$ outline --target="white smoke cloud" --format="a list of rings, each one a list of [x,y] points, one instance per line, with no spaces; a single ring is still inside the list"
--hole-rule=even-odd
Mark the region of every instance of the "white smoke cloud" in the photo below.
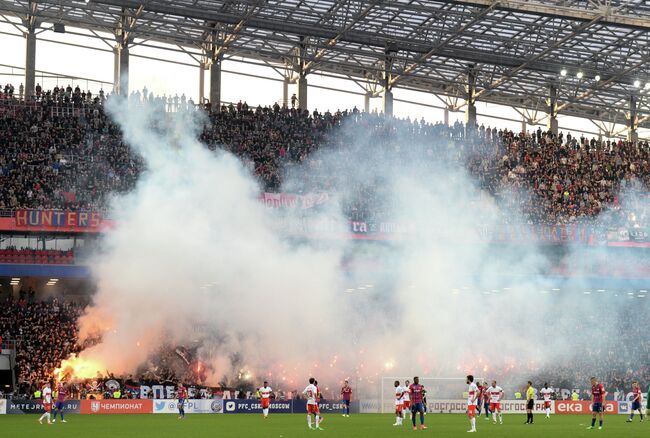
[[[150,127],[157,114],[148,108],[135,111],[114,103],[110,110],[124,131],[124,137],[145,159],[148,169],[132,193],[115,199],[112,205],[112,215],[118,225],[104,239],[102,252],[93,261],[93,271],[99,285],[93,306],[82,320],[82,335],[107,327],[101,344],[84,352],[84,356],[99,360],[113,373],[132,373],[161,342],[184,344],[200,339],[214,371],[213,383],[234,371],[229,369],[231,356],[238,353],[243,359],[243,366],[255,373],[277,373],[278,364],[284,364],[286,376],[294,376],[292,363],[300,363],[309,369],[338,354],[333,348],[341,337],[346,316],[341,293],[340,265],[343,247],[337,244],[318,248],[285,240],[275,231],[273,214],[258,201],[259,189],[254,179],[237,159],[224,152],[212,153],[196,141],[196,121],[183,114],[172,116],[166,126],[154,130]],[[343,220],[331,211],[326,211],[329,220]]]
[[[353,188],[358,183],[375,181],[382,187],[376,204],[397,223],[412,223],[417,230],[416,238],[386,244],[352,245],[343,241],[314,242],[288,239],[277,230],[278,214],[263,207],[258,200],[260,188],[239,160],[225,152],[212,153],[195,140],[202,118],[185,114],[168,115],[169,120],[146,108],[132,109],[115,102],[110,108],[126,139],[144,158],[148,167],[134,191],[113,201],[112,214],[118,226],[105,237],[102,252],[93,259],[93,271],[99,287],[92,306],[82,321],[82,334],[108,327],[100,344],[84,352],[82,356],[98,360],[114,373],[133,373],[162,342],[185,345],[199,341],[203,360],[213,368],[210,384],[246,369],[257,379],[269,375],[272,383],[293,390],[312,374],[331,385],[350,376],[373,386],[382,375],[438,374],[460,376],[467,372],[486,375],[505,370],[509,363],[550,363],[568,352],[570,343],[562,337],[554,338],[552,351],[546,347],[543,326],[552,317],[561,330],[571,330],[571,318],[581,303],[576,299],[549,292],[554,284],[535,275],[547,270],[549,261],[538,246],[528,245],[499,252],[480,235],[480,228],[495,228],[504,214],[517,218],[519,211],[503,211],[458,164],[423,166],[415,150],[378,151],[368,144],[367,133],[344,126],[353,156],[342,161],[336,149],[316,154],[309,168],[301,167],[290,172],[286,188],[303,190],[308,176],[336,177],[340,188]],[[360,254],[383,265],[381,272],[345,271],[342,260]],[[345,226],[346,220],[337,203],[313,215]],[[289,211],[280,219],[300,221],[299,214]],[[399,143],[410,146],[408,138],[398,139]],[[233,365],[233,356],[242,358]]]

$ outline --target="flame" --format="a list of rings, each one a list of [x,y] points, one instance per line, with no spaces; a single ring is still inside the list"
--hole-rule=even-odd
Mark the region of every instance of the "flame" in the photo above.
[[[72,355],[67,359],[62,361],[61,366],[54,370],[53,376],[58,383],[64,380],[73,380],[71,381],[95,378],[101,375],[104,368],[99,361],[79,357]]]

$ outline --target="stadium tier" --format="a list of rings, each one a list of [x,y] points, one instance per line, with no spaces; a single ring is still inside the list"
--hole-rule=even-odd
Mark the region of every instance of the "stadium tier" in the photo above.
[[[372,147],[375,152],[365,157],[368,161],[389,159],[405,163],[418,160],[421,166],[433,170],[437,165],[459,164],[479,180],[480,186],[504,205],[520,208],[523,223],[555,225],[585,222],[604,211],[609,215],[608,226],[645,227],[648,215],[647,206],[636,194],[650,184],[650,148],[647,142],[634,143],[620,140],[600,140],[560,132],[557,136],[540,129],[525,133],[480,126],[475,135],[466,136],[464,126],[459,123],[449,126],[407,119],[403,120],[355,110],[331,113],[308,112],[275,105],[252,108],[241,102],[210,113],[198,138],[211,150],[221,147],[241,158],[268,192],[280,191],[284,176],[300,163],[309,163],[310,171],[299,190],[302,194],[318,192],[346,192],[343,207],[350,220],[389,222],[391,217],[382,217],[383,206],[377,203],[383,189],[381,181],[351,181],[336,177],[344,172],[362,148]],[[6,94],[0,103],[2,187],[0,194],[0,209],[63,209],[100,211],[106,208],[109,194],[130,191],[144,169],[142,159],[123,141],[120,129],[104,112],[105,96],[93,97],[68,87],[67,91],[56,89],[38,95],[35,102],[25,102]],[[338,155],[336,169],[319,169],[319,155],[327,152]],[[151,102],[166,110],[167,103],[154,96],[145,98],[133,96],[133,105]],[[503,224],[512,223],[513,217],[501,217]],[[363,138],[358,138],[358,131],[364,132]]]

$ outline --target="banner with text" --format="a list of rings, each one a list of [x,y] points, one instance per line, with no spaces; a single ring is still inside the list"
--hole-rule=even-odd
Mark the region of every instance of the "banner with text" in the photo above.
[[[479,234],[482,238],[481,240],[487,241],[521,243],[537,242],[550,244],[557,243],[577,243],[589,245],[595,245],[596,237],[593,227],[585,225],[573,224],[545,225],[547,224],[531,224],[519,225],[513,224],[511,225],[504,225],[495,227],[491,226],[485,226],[479,227]]]
[[[428,411],[432,413],[467,413],[467,400],[434,400],[429,402],[428,403]],[[526,412],[526,402],[523,400],[501,400],[501,407],[503,414],[521,414]],[[544,400],[535,400],[534,411],[544,411]],[[551,404],[551,412],[555,414],[555,406],[553,401]]]
[[[286,193],[273,193],[265,192],[260,197],[260,201],[268,208],[279,209],[283,208],[292,209],[308,209],[327,203],[330,199],[328,192],[313,193],[302,195]]]
[[[588,414],[592,412],[591,401],[576,401],[567,400],[563,401],[555,401],[555,412],[558,414]],[[605,413],[610,414],[618,414],[618,406],[619,402],[615,401],[605,401]]]
[[[245,399],[243,400],[237,399],[231,400],[223,400],[223,413],[261,413],[262,409],[261,402],[258,400]],[[291,400],[286,401],[271,401],[269,407],[269,413],[293,413],[293,405]]]
[[[78,233],[99,232],[112,227],[113,225],[112,221],[103,219],[100,212],[86,211],[81,210],[77,211],[59,210],[35,210],[16,210],[14,217],[6,217],[0,218],[0,230],[5,231],[14,231],[67,232]]]
[[[7,401],[6,408],[6,414],[28,414],[43,413],[44,411],[42,401],[41,399],[32,400],[24,399],[12,399]],[[68,413],[80,413],[80,402],[77,400],[67,400],[64,405],[64,411]]]
[[[246,400],[233,399],[229,400],[223,400],[223,413],[262,413],[261,401],[257,400]],[[269,413],[307,413],[307,406],[305,400],[274,400],[270,402],[269,409]],[[319,410],[323,413],[341,413],[345,405],[340,401],[325,401],[319,403]],[[359,401],[353,400],[350,405],[350,413],[359,413]]]
[[[185,413],[223,413],[223,403],[221,399],[190,399],[185,401]],[[164,400],[153,400],[153,414],[178,414],[178,401],[174,399],[168,399]]]
[[[140,400],[136,399],[132,400],[124,400],[117,399],[113,400],[81,400],[81,414],[149,414],[153,412],[153,404],[152,400]]]

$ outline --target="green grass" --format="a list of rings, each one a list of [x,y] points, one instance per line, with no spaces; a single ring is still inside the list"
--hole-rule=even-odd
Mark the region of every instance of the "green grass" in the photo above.
[[[466,416],[458,414],[428,415],[425,420],[429,430],[414,432],[410,426],[392,427],[395,418],[391,415],[369,414],[358,414],[346,419],[337,414],[326,415],[323,425],[324,431],[308,431],[306,424],[306,414],[276,414],[265,420],[258,414],[202,414],[188,415],[185,420],[179,421],[175,415],[151,415],[67,415],[67,424],[38,425],[38,415],[0,415],[0,437],[7,438],[39,437],[84,438],[163,438],[248,437],[293,438],[318,436],[340,438],[354,437],[365,438],[407,436],[465,437],[468,424]],[[522,415],[504,415],[504,425],[495,425],[481,418],[477,421],[478,435],[486,437],[578,437],[605,434],[609,437],[624,437],[647,436],[650,432],[650,422],[639,423],[637,416],[634,423],[625,423],[627,416],[617,415],[606,417],[604,430],[584,430],[590,423],[590,415],[559,415],[546,419],[541,415],[536,415],[536,422],[533,426],[523,424],[526,418]]]

